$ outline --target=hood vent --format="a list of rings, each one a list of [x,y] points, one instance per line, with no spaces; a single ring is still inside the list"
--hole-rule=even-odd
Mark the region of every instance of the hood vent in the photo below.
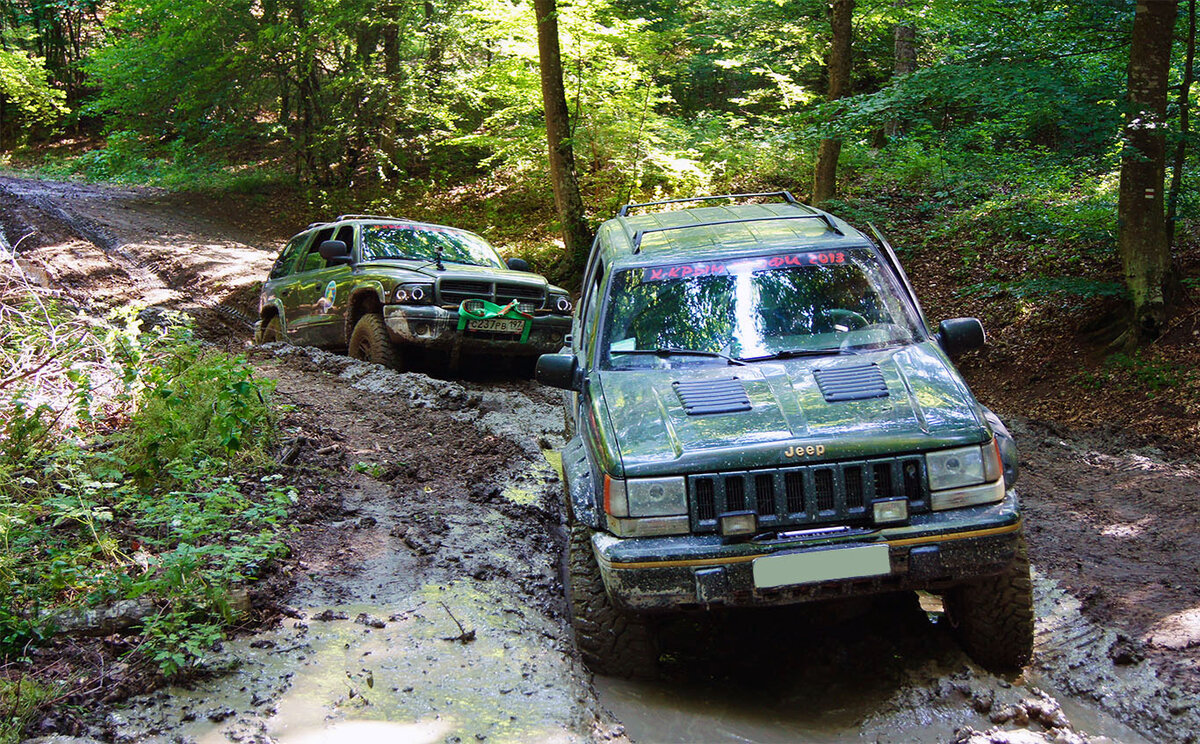
[[[696,415],[739,412],[751,410],[751,405],[742,382],[737,378],[720,379],[672,383],[687,414]]]
[[[843,367],[835,369],[815,370],[814,375],[820,390],[827,402],[833,402],[887,397],[889,393],[880,368],[875,364],[863,366]]]

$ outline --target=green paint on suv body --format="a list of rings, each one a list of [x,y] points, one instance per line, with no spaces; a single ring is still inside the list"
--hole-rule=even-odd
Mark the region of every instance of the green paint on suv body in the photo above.
[[[401,350],[435,350],[455,358],[460,352],[529,357],[560,348],[571,323],[569,293],[510,260],[508,264],[480,236],[453,228],[397,218],[350,215],[325,223],[316,223],[291,239],[283,250],[260,294],[260,321],[256,337],[331,348],[347,348],[360,321],[367,315],[378,316],[386,341]],[[461,307],[481,301],[512,307],[507,315],[512,322],[479,325],[474,318],[464,319]]]

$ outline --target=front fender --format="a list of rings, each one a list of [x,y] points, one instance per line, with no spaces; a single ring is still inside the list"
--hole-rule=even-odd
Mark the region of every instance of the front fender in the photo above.
[[[374,280],[363,282],[357,286],[348,298],[343,316],[345,320],[345,337],[348,341],[352,333],[354,325],[363,313],[357,313],[353,310],[367,297],[373,297],[380,308],[385,304],[387,293],[381,282]]]
[[[573,517],[574,521],[595,530],[603,529],[602,519],[595,489],[595,480],[583,440],[577,435],[567,442],[562,451],[562,463],[568,511]]]
[[[1004,475],[1006,489],[1012,489],[1018,476],[1019,470],[1019,457],[1017,447],[1014,438],[1005,425],[997,415],[989,409],[983,406],[984,416],[994,435],[998,441]]]

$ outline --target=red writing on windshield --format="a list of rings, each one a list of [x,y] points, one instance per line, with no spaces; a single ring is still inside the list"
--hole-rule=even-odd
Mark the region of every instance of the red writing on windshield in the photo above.
[[[643,273],[643,281],[660,281],[670,279],[688,278],[695,276],[723,275],[728,273],[727,268],[724,264],[689,264],[665,267],[656,267],[645,269]]]
[[[845,252],[823,251],[768,256],[735,261],[735,271],[758,271],[766,269],[844,264],[846,260]],[[661,281],[701,276],[728,275],[730,271],[727,263],[710,263],[708,264],[687,264],[647,268],[643,270],[642,281]]]
[[[818,252],[812,253],[793,254],[773,256],[765,260],[768,267],[777,268],[787,266],[798,266],[840,264],[845,262],[845,254],[841,252]]]

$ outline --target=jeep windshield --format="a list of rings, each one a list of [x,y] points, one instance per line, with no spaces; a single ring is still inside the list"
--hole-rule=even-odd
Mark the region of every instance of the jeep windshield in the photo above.
[[[364,261],[384,259],[400,259],[436,262],[439,246],[442,262],[484,266],[494,268],[505,268],[495,249],[481,239],[468,233],[441,228],[406,225],[363,225],[362,230],[362,257]]]
[[[896,285],[868,248],[800,252],[729,260],[635,268],[617,271],[612,281],[607,319],[600,339],[607,368],[624,369],[653,366],[676,351],[674,363],[722,362],[721,355],[745,361],[859,352],[911,343],[922,335],[917,320]]]

